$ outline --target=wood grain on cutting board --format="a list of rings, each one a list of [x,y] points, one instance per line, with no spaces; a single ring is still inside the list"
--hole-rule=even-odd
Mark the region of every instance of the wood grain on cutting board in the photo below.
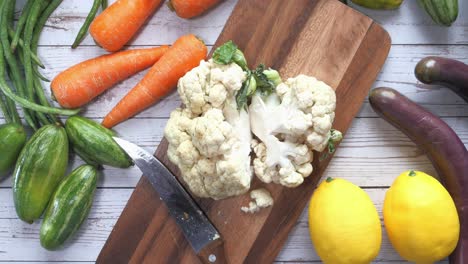
[[[293,77],[301,73],[314,76],[332,86],[337,91],[337,106],[334,127],[339,130],[345,132],[359,109],[387,56],[390,46],[390,39],[387,33],[369,18],[335,0],[240,0],[234,10],[216,43],[216,47],[228,40],[233,40],[244,52],[251,67],[261,63],[279,70],[283,78]],[[268,263],[274,260],[307,202],[330,160],[325,160],[319,163],[316,156],[314,163],[314,172],[301,186],[291,189],[272,184],[264,185],[255,180],[251,189],[263,186],[270,191],[275,201],[274,206],[253,215],[242,213],[240,207],[249,203],[249,195],[218,201],[204,199],[198,200],[200,206],[221,233],[225,241],[226,255],[230,263]],[[169,215],[167,209],[146,179],[142,177],[98,258],[98,263],[198,263],[198,259],[184,238],[176,223]],[[178,176],[178,171],[166,158],[167,142],[163,139],[155,154]]]

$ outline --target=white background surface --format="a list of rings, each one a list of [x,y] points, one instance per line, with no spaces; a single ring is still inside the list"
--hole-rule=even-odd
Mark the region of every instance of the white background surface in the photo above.
[[[460,15],[456,23],[450,28],[436,26],[418,6],[414,0],[407,0],[398,11],[374,11],[358,8],[384,26],[391,36],[393,45],[386,63],[373,87],[386,86],[395,88],[441,117],[458,133],[464,143],[468,144],[468,105],[449,90],[441,87],[428,88],[417,81],[413,74],[414,66],[422,57],[434,55],[454,58],[468,63],[468,2],[460,1]],[[106,168],[104,175],[100,180],[95,202],[89,217],[75,238],[59,251],[49,252],[41,248],[39,241],[39,222],[31,225],[22,222],[17,218],[12,200],[11,177],[0,183],[0,262],[44,263],[57,262],[94,262],[131,194],[141,174],[136,168],[125,170]],[[436,175],[428,159],[404,135],[376,116],[366,101],[323,177],[341,177],[365,188],[380,212],[386,189],[401,172],[408,169],[417,169]],[[93,1],[65,0],[51,17],[41,37],[39,54],[47,68],[42,72],[51,79],[61,71],[76,63],[106,53],[95,45],[89,35],[78,49],[72,51],[70,46]],[[204,39],[207,45],[213,45],[237,0],[227,0],[204,16],[191,20],[180,19],[164,5],[156,13],[137,37],[131,42],[131,46],[138,46],[171,44],[177,37],[187,33],[194,33]],[[181,103],[174,93],[155,106],[115,129],[124,138],[135,142],[153,152],[163,136],[163,130],[170,111]],[[306,215],[304,213],[276,261],[287,263],[319,262],[308,235]],[[118,85],[90,105],[84,114],[98,121],[142,78],[143,72]],[[398,263],[403,261],[391,247],[385,234],[380,254],[374,262],[385,263]],[[18,1],[18,6],[22,5],[24,1]]]

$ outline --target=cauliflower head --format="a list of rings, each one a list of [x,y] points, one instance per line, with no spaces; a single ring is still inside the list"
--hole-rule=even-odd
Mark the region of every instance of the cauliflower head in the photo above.
[[[289,187],[295,187],[301,184],[312,172],[313,151],[321,151],[340,138],[342,134],[331,129],[335,114],[336,98],[334,90],[329,86],[313,77],[301,75],[282,82],[278,72],[271,69],[265,70],[263,65],[253,72],[233,62],[222,63],[218,60],[225,59],[227,50],[224,51],[218,54],[217,60],[201,61],[200,65],[189,72],[178,81],[178,92],[184,104],[184,108],[179,108],[172,112],[165,129],[165,136],[169,143],[167,156],[180,170],[183,179],[194,195],[208,198],[221,199],[246,193],[250,188],[253,171],[261,181],[268,183],[272,182]],[[242,53],[227,53],[234,57]],[[251,159],[252,149],[256,158]],[[248,108],[244,107],[251,98]],[[254,140],[252,133],[256,136]]]
[[[276,93],[264,97],[258,93],[253,96],[249,109],[252,131],[260,140],[253,140],[251,144],[256,156],[253,162],[255,174],[262,181],[268,183],[273,182],[289,187],[295,187],[301,184],[305,177],[309,176],[313,170],[311,163],[313,159],[313,150],[321,152],[327,146],[331,136],[331,129],[334,118],[334,113],[336,105],[336,96],[334,90],[329,86],[313,77],[301,75],[291,78],[277,86]]]
[[[196,67],[179,80],[178,90],[186,108],[179,108],[172,112],[165,129],[165,136],[169,143],[167,154],[171,162],[177,165],[187,186],[196,196],[217,199],[221,199],[242,194],[249,190],[252,177],[250,151],[250,142],[252,138],[248,113],[244,110],[238,111],[235,99],[236,91],[240,89],[246,77],[245,73],[237,64],[219,65],[210,60],[201,62],[200,66]]]

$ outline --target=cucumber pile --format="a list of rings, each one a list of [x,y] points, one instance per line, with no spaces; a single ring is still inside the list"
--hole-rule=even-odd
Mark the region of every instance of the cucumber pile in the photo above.
[[[60,122],[42,126],[27,140],[26,133],[22,125],[17,123],[4,124],[0,126],[0,153],[6,153],[6,159],[0,159],[0,179],[6,179],[13,167],[13,199],[17,215],[22,220],[30,224],[40,219],[44,215],[40,233],[41,245],[50,251],[58,248],[79,229],[82,222],[86,219],[92,204],[101,165],[107,165],[122,168],[130,167],[132,163],[129,157],[117,144],[113,139],[114,132],[89,119],[78,116],[71,116],[64,127]],[[73,150],[80,150],[81,152],[74,151],[84,159],[88,164],[80,166],[67,176],[65,176],[69,163],[69,153]]]
[[[41,80],[48,81],[39,71],[38,67],[44,67],[36,54],[40,34],[49,16],[63,0],[27,0],[14,29],[13,18],[16,0],[0,0],[0,111],[3,115],[5,124],[0,125],[0,181],[5,180],[11,173],[13,180],[13,200],[18,218],[30,224],[44,216],[40,233],[41,246],[52,251],[58,248],[77,231],[89,212],[94,198],[100,167],[106,165],[122,168],[126,168],[132,165],[130,158],[113,140],[114,132],[93,121],[76,115],[80,109],[65,109],[53,107],[45,95]],[[71,151],[81,156],[87,164],[76,168],[70,175],[65,176],[69,163],[69,155]],[[60,116],[70,116],[64,126]],[[28,141],[26,131],[33,131]],[[18,111],[17,106],[22,108],[22,116]]]
[[[26,132],[21,124],[15,123],[0,125],[0,153],[6,153],[6,159],[0,159],[0,179],[5,179],[9,174],[13,174],[13,199],[17,215],[22,220],[31,224],[44,215],[40,233],[41,245],[50,251],[58,248],[79,229],[82,222],[86,219],[92,204],[101,166],[106,165],[122,168],[126,168],[132,165],[131,159],[117,144],[112,137],[114,132],[89,119],[78,116],[72,116],[66,122],[65,126],[59,122],[42,126],[27,140]],[[74,169],[69,175],[65,176],[69,163],[69,152],[74,150],[87,164]]]

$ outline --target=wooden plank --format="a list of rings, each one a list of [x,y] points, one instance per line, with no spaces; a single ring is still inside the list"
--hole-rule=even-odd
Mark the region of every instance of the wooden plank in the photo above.
[[[419,7],[416,1],[405,1],[399,10],[391,11],[377,11],[364,8],[351,4],[355,8],[374,19],[384,27],[391,34],[393,44],[468,44],[468,2],[459,0],[460,8],[460,13],[457,21],[449,28],[437,26]],[[189,20],[179,18],[164,4],[149,21],[145,27],[131,43],[131,45],[144,45],[167,44],[173,43],[181,34],[195,33],[203,39],[210,45],[214,44],[237,0],[227,0],[202,17]],[[63,2],[48,22],[40,41],[40,45],[71,45],[78,31],[91,7],[92,1],[68,0]],[[93,40],[88,36],[83,40],[83,45],[94,45]],[[25,2],[22,0],[18,3]]]
[[[300,73],[312,75],[328,83],[337,90],[337,118],[334,126],[345,133],[380,69],[388,53],[390,39],[384,30],[369,19],[335,1],[300,1],[288,2],[273,0],[271,1],[240,1],[217,41],[218,45],[230,39],[234,40],[244,52],[248,61],[253,65],[263,62],[277,69],[286,77],[294,76]],[[280,250],[283,243],[300,214],[314,185],[318,180],[326,167],[328,160],[315,164],[314,175],[308,178],[304,184],[293,191],[284,189],[277,185],[267,186],[276,201],[275,207],[253,217],[247,217],[234,208],[238,208],[247,201],[245,196],[219,201],[201,200],[199,204],[223,236],[228,260],[233,263],[248,262],[272,262]],[[149,185],[146,179],[142,177],[97,261],[99,263],[131,262],[136,263],[155,263],[168,261],[197,262],[196,257],[155,192]],[[177,171],[165,158],[167,142],[163,141],[159,146],[156,155],[172,170]],[[238,244],[240,238],[244,243]],[[271,27],[276,28],[272,33]]]
[[[278,261],[296,261],[300,262],[305,261],[314,261],[319,258],[314,250],[308,248],[311,242],[310,241],[308,226],[306,222],[299,222],[295,227],[295,228],[291,234],[288,242],[284,246],[281,254],[277,258]],[[382,225],[383,234],[383,238],[380,253],[372,263],[387,262],[403,262],[401,258],[395,251],[391,245],[386,232]],[[448,263],[448,261],[444,261],[442,262],[436,262],[439,263]]]
[[[116,219],[120,216],[121,212],[133,191],[133,188],[119,189],[103,189],[100,188],[96,190],[94,202],[88,218],[93,220],[102,219]],[[0,219],[17,219],[17,221],[22,222],[18,218],[14,206],[12,189],[0,189]]]
[[[64,248],[59,251],[47,251],[40,246],[39,235],[40,223],[36,223],[31,225],[25,223],[15,218],[16,219],[0,219],[0,259],[8,261],[35,261],[39,260],[46,261],[94,261],[114,224],[117,219],[88,219],[84,222],[82,227],[70,242]]]
[[[402,92],[411,99],[419,103],[438,115],[447,117],[454,116],[468,116],[468,104],[456,95],[447,89],[439,86],[434,87],[421,84],[415,78],[413,73],[416,63],[422,58],[428,56],[440,56],[452,58],[468,63],[468,46],[408,46],[393,46],[384,67],[378,76],[373,86],[387,86],[395,88]],[[42,60],[48,68],[42,71],[45,76],[52,78],[65,69],[83,60],[105,54],[104,50],[93,47],[85,47],[75,50],[65,47],[49,48],[51,47],[42,47],[38,50]],[[99,119],[104,117],[118,102],[144,75],[144,71],[117,85],[112,89],[87,106],[84,113],[86,116]],[[173,93],[151,108],[138,115],[137,118],[147,118],[151,117],[168,118],[171,111],[180,105],[181,101],[177,94]],[[363,107],[357,117],[376,117],[375,113],[370,108],[366,100]],[[45,91],[49,93],[49,84],[44,83]]]

